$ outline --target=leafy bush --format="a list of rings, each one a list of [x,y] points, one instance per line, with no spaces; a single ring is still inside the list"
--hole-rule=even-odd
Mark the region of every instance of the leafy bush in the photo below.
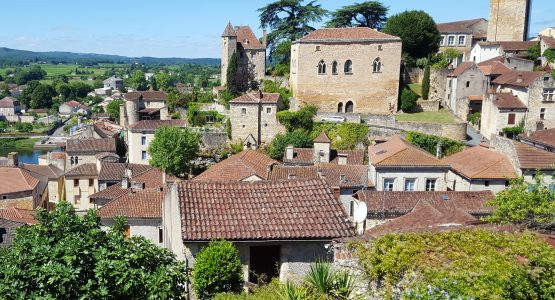
[[[253,289],[252,294],[240,293],[242,294],[235,294],[230,292],[226,293],[221,293],[214,296],[213,300],[276,300],[283,291],[283,287],[278,279],[273,279],[268,285],[259,287]]]
[[[232,137],[232,128],[230,120],[230,119],[229,117],[226,121],[226,131],[228,139],[231,139]]]
[[[171,114],[171,118],[174,119],[179,119],[181,118],[181,114],[179,112],[175,112]]]
[[[429,95],[430,83],[430,66],[428,65],[426,65],[423,77],[422,88],[422,98],[425,100],[427,100]]]
[[[285,134],[277,134],[274,139],[270,144],[267,149],[268,155],[274,159],[279,160],[283,159],[284,151],[288,145],[292,145],[299,148],[308,148],[312,146],[313,140],[309,136],[308,132],[302,129],[298,129],[292,132],[288,132]]]
[[[290,111],[281,111],[277,113],[277,117],[280,123],[285,126],[288,132],[292,132],[298,129],[301,129],[309,131],[312,130],[313,123],[313,119],[316,114],[317,110],[315,106],[310,105],[302,107],[299,111],[294,112]]]
[[[264,92],[271,93],[279,93],[281,97],[283,105],[284,105],[284,109],[288,109],[289,107],[289,98],[292,97],[292,93],[289,89],[282,87],[278,86],[274,81],[268,80],[263,81],[263,86]]]
[[[198,105],[195,103],[189,103],[189,108],[187,112],[187,118],[190,125],[196,127],[202,127],[208,123],[208,117],[210,117],[216,122],[220,122],[223,120],[223,116],[216,111],[202,111],[198,109]]]
[[[387,235],[373,240],[371,244],[357,243],[351,244],[365,273],[374,285],[379,286],[386,299],[454,299],[458,297],[464,299],[552,299],[555,295],[555,250],[536,234],[528,232],[520,233],[497,232],[488,230],[459,230],[455,231],[397,234]]]
[[[354,289],[354,279],[351,273],[339,271],[332,271],[330,263],[320,262],[310,265],[310,269],[304,281],[309,290],[312,294],[320,296],[322,299],[328,298],[337,299],[349,299]]]
[[[548,49],[544,51],[543,56],[551,63],[555,62],[555,50],[553,49]]]
[[[476,125],[478,125],[481,119],[481,114],[480,112],[477,112],[473,113],[468,116],[468,120],[471,124]]]
[[[18,131],[22,132],[26,132],[27,133],[32,131],[33,129],[33,125],[30,123],[29,123],[18,122],[14,124],[14,128]]]
[[[197,296],[201,299],[211,299],[216,293],[235,292],[241,292],[243,280],[242,265],[238,256],[238,251],[231,242],[222,241],[211,241],[208,246],[204,248],[197,254],[193,274],[193,285]]]
[[[464,144],[461,142],[447,138],[416,132],[411,131],[406,133],[406,140],[411,143],[417,146],[434,155],[436,154],[436,148],[438,143],[441,143],[442,147],[442,152],[444,156],[448,156],[454,154],[463,150]]]
[[[316,122],[313,126],[310,136],[313,139],[317,137],[321,132],[325,132],[332,141],[332,145],[334,149],[345,150],[355,149],[355,147],[361,143],[365,144],[368,140],[369,127],[366,124],[344,123]]]
[[[418,95],[407,87],[404,87],[401,96],[401,109],[405,112],[409,112],[415,108],[416,102],[418,98]]]
[[[534,61],[536,64],[537,62],[537,58],[541,56],[540,50],[541,51],[539,43],[535,43],[528,49],[527,53],[527,57],[528,59]]]

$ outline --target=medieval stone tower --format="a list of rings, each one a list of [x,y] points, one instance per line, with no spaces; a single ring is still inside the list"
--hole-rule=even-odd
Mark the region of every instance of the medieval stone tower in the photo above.
[[[223,33],[221,37],[221,85],[224,86],[227,81],[227,68],[229,64],[232,54],[237,52],[237,34],[234,28],[229,22]]]
[[[490,13],[487,37],[487,41],[523,41],[527,39],[528,35],[529,24],[530,16],[531,0],[490,0]]]

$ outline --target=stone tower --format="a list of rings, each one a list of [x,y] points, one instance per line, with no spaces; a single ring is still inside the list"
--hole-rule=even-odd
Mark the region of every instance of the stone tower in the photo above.
[[[531,0],[490,0],[490,13],[487,37],[487,41],[527,41],[529,25]]]
[[[224,31],[221,37],[221,85],[225,87],[227,80],[227,68],[232,55],[237,52],[237,34],[230,21]]]

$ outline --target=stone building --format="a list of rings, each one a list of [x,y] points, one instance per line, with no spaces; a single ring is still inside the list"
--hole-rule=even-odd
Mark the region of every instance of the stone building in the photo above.
[[[279,164],[278,162],[272,159],[267,154],[254,150],[248,149],[231,156],[215,164],[205,171],[194,178],[193,180],[198,181],[249,181],[247,182],[256,181],[267,180],[274,166]]]
[[[479,19],[476,19],[437,24],[437,28],[441,35],[440,50],[442,52],[449,48],[453,48],[459,51],[463,54],[462,60],[465,61],[469,60],[471,48],[478,42],[486,40],[487,34],[488,21],[482,18]]]
[[[481,124],[480,129],[483,136],[489,139],[494,135],[504,135],[503,129],[518,126],[525,120],[528,109],[524,103],[516,96],[509,92],[510,93],[491,93],[487,94],[483,102],[482,107]]]
[[[245,94],[230,101],[230,116],[232,140],[240,142],[247,148],[256,148],[261,144],[271,142],[276,134],[285,132],[285,127],[281,125],[277,118],[277,113],[280,109],[282,105],[280,95],[276,93],[264,93],[260,91]]]
[[[3,116],[13,116],[20,113],[20,105],[19,100],[13,97],[6,97],[1,99],[0,100],[0,117]]]
[[[154,137],[155,131],[162,126],[177,127],[186,127],[186,120],[142,120],[128,126],[127,134],[128,156],[128,162],[138,164],[149,164],[148,148]]]
[[[530,132],[530,131],[524,133],[518,136],[518,140],[524,143],[546,151],[553,152],[555,153],[555,128],[551,128],[553,129],[542,130]]]
[[[448,75],[446,86],[446,90],[444,103],[449,107],[454,114],[463,120],[467,120],[467,117],[470,111],[470,101],[464,100],[471,96],[483,96],[488,88],[488,84],[487,79],[476,64],[472,62],[465,62],[460,65]]]
[[[0,208],[14,207],[22,209],[33,210],[38,207],[42,206],[42,202],[43,194],[46,195],[45,190],[45,185],[41,185],[41,182],[26,170],[13,166],[8,167],[0,167]]]
[[[293,43],[291,51],[291,61],[290,84],[297,104],[309,104],[317,106],[321,112],[350,113],[369,113],[388,114],[396,112],[399,87],[401,53],[402,43],[400,38],[382,33],[366,27],[356,28],[327,28],[314,31]]]
[[[117,149],[116,138],[106,138],[102,139],[90,138],[84,139],[68,139],[66,142],[66,162],[64,170],[68,170],[79,165],[87,163],[96,163],[97,159],[97,155],[100,155],[108,153],[116,155]]]
[[[490,14],[487,35],[487,41],[523,41],[527,40],[529,27],[531,6],[531,0],[490,0]]]
[[[470,55],[470,60],[476,63],[480,63],[484,61],[496,58],[500,56],[507,57],[525,58],[527,56],[529,48],[539,43],[536,41],[532,41],[510,42],[506,41],[492,42],[489,41],[485,42],[479,42],[473,46]]]
[[[129,92],[124,95],[125,102],[120,107],[120,125],[125,127],[130,126],[142,120],[169,120],[170,118],[167,105],[166,107],[167,93],[160,91],[144,91],[142,92]]]
[[[255,81],[259,82],[264,79],[266,65],[266,33],[263,34],[262,41],[258,40],[255,35],[250,26],[233,26],[230,21],[221,36],[221,86],[226,85],[227,79],[227,71],[231,57],[235,53],[237,54],[238,72],[249,75],[244,77],[250,81]]]

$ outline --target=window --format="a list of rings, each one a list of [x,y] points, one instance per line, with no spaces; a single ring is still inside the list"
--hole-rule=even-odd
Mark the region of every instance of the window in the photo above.
[[[247,111],[247,109],[245,108],[241,108],[241,113],[242,115],[246,115]]]
[[[446,45],[445,44],[445,35],[441,35],[440,44],[442,46]]]
[[[339,64],[335,61],[333,61],[332,64],[332,75],[337,75],[338,73],[338,69],[337,71],[338,65]]]
[[[90,187],[94,186],[94,179],[89,179],[89,185]]]
[[[269,114],[273,113],[272,112],[272,108],[271,107],[267,107],[266,109],[266,113]]]
[[[486,187],[489,187],[490,183],[489,181],[485,181],[484,184]]]
[[[338,108],[337,112],[339,113],[343,113],[343,103],[341,102],[338,103]]]
[[[146,145],[146,136],[142,136],[141,139],[141,145]]]
[[[352,62],[351,60],[347,60],[344,65],[344,73],[347,74],[352,74],[353,69],[352,68]]]
[[[341,174],[340,177],[340,182],[341,184],[346,183],[346,175]]]
[[[384,179],[384,185],[383,190],[386,191],[393,191],[394,187],[394,185],[395,179]]]
[[[466,81],[466,86],[467,88],[470,87],[470,81]]]
[[[510,113],[509,115],[508,113],[508,125],[514,125],[515,123],[515,115],[514,113]]]
[[[2,200],[6,200],[7,198],[7,196],[6,195],[2,195]]]
[[[318,65],[318,74],[323,75],[321,74],[326,74],[326,65],[324,61],[322,60],[321,60]]]
[[[382,51],[383,49],[382,44],[378,44],[378,45],[377,49],[378,47],[378,51]]]
[[[320,51],[321,50],[321,46],[316,46],[315,49],[316,51]]]
[[[462,35],[461,34],[458,38],[458,45],[460,46],[464,46],[466,42],[466,36]]]
[[[158,233],[159,243],[163,243],[163,229],[162,227],[158,227]]]
[[[554,101],[555,97],[554,98],[555,92],[555,88],[545,88],[543,92],[543,101]]]
[[[426,191],[435,191],[436,187],[436,179],[426,179]]]
[[[455,36],[448,36],[448,45],[451,46],[455,45]]]
[[[74,185],[74,187],[78,187],[79,185],[79,180],[78,179],[74,179],[73,181]]]
[[[353,113],[354,111],[354,105],[352,101],[348,101],[345,106],[345,112],[348,113]]]
[[[143,160],[147,160],[147,152],[145,151],[141,151],[141,159]]]
[[[245,57],[244,56],[244,52],[240,51],[242,52],[239,52],[240,59],[241,58]]]
[[[80,204],[80,195],[75,195],[74,198],[74,203],[76,204]]]
[[[382,66],[380,58],[376,58],[373,62],[373,73],[377,73],[381,72],[381,66]]]
[[[541,120],[545,120],[545,118],[546,108],[541,108],[540,111],[540,118]]]
[[[415,179],[405,179],[405,186],[404,190],[407,191],[414,191],[415,189]]]

